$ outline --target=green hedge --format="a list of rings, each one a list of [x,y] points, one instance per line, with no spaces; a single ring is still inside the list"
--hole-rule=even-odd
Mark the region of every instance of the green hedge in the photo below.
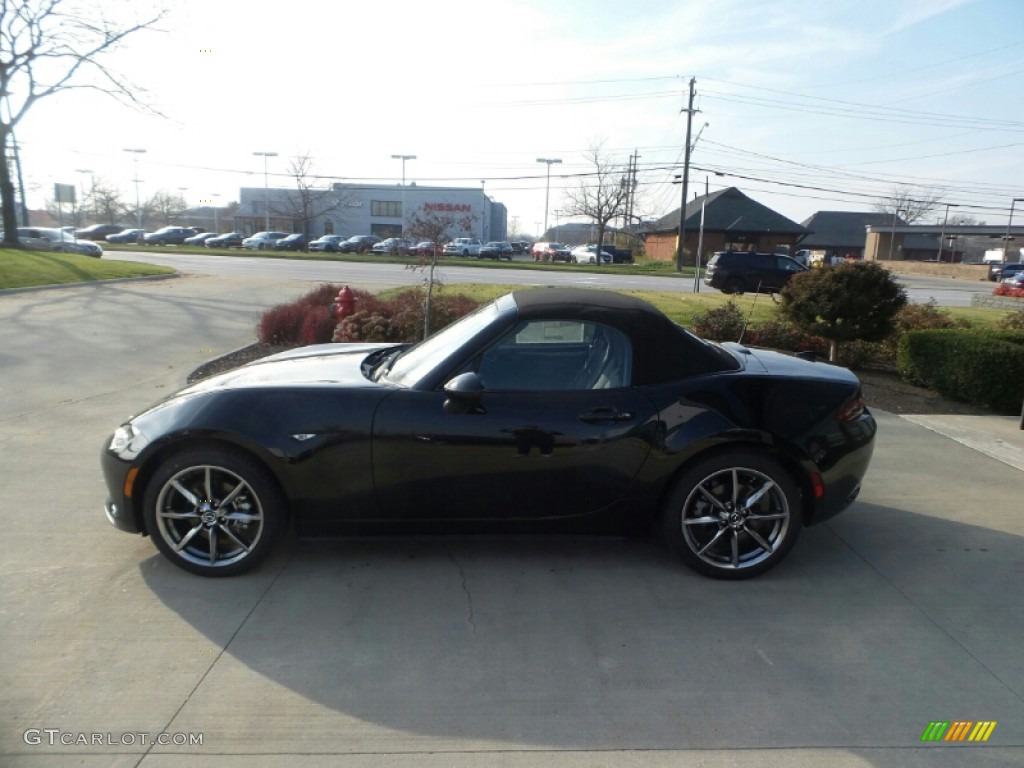
[[[930,388],[947,397],[989,407],[1001,413],[1019,413],[1024,399],[1024,330],[922,330],[907,332],[900,338],[897,355],[897,365],[901,376],[913,383]]]

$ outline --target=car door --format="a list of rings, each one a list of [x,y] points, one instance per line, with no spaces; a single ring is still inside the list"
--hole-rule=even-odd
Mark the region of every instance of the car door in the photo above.
[[[465,409],[454,407],[445,391],[398,390],[383,401],[375,415],[373,445],[374,478],[383,515],[389,519],[521,520],[577,516],[596,512],[622,498],[648,455],[656,429],[657,413],[650,401],[631,385],[632,349],[622,332],[594,322],[533,321],[522,324],[452,374],[476,378],[483,388],[478,406]]]

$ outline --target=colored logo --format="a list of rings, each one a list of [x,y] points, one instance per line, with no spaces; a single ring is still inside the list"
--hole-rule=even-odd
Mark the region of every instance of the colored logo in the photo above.
[[[936,742],[940,741],[951,742],[987,742],[997,724],[997,721],[931,721],[920,737],[921,742]]]

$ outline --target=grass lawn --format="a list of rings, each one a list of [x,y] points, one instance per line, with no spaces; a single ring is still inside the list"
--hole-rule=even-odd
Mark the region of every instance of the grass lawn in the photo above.
[[[745,294],[737,297],[730,297],[717,292],[703,292],[699,293],[641,290],[621,290],[617,292],[638,297],[655,305],[675,322],[687,327],[692,325],[693,319],[708,310],[734,301],[745,317],[749,317],[751,323],[756,324],[776,319],[776,304],[770,295]],[[961,307],[943,307],[943,311],[953,318],[967,320],[974,328],[994,328],[1000,319],[1009,314],[1009,310]],[[441,290],[450,294],[463,294],[483,303],[516,289],[513,285],[480,283],[476,284],[452,284],[443,286]],[[382,292],[385,297],[409,288],[397,288]]]
[[[171,268],[132,262],[112,261],[68,253],[28,251],[17,249],[0,248],[0,289],[6,289],[58,284],[68,284],[98,280],[166,274],[175,272]]]

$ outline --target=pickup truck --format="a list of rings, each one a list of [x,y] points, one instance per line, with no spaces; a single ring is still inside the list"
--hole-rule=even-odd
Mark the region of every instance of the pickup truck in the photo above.
[[[467,257],[471,256],[475,257],[479,257],[482,244],[479,239],[471,238],[456,238],[445,245],[443,251],[444,255],[457,255]]]

